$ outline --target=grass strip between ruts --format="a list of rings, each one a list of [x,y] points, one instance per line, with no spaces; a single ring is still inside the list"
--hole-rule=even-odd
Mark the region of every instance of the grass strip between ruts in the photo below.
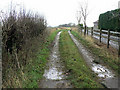
[[[60,36],[60,43],[59,41],[60,47],[60,49],[61,61],[62,59],[65,64],[66,69],[70,72],[67,73],[70,73],[68,78],[72,83],[75,88],[98,88],[102,87],[99,83],[97,80],[96,82],[97,78],[95,74],[94,74],[86,64],[79,52],[78,49],[70,37],[67,31],[63,31]]]

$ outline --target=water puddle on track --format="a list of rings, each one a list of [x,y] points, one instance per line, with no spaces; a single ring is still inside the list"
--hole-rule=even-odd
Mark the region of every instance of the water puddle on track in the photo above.
[[[63,73],[61,69],[59,68],[60,66],[59,62],[60,60],[59,50],[58,46],[59,48],[58,42],[59,44],[59,37],[61,33],[62,32],[59,32],[56,37],[55,42],[52,53],[51,52],[50,61],[48,64],[49,69],[47,70],[46,68],[44,75],[45,78],[51,80],[58,80],[59,78],[59,80],[63,78],[64,77],[62,73]],[[58,70],[59,70],[59,71],[58,72]]]
[[[106,67],[99,64],[97,64],[93,62],[95,59],[91,53],[87,51],[87,49],[73,36],[69,30],[68,32],[71,38],[76,45],[78,47],[79,51],[82,55],[87,64],[91,67],[92,71],[93,71],[99,75],[97,76],[103,79],[103,81],[108,82],[107,83],[108,85],[112,80],[115,76],[115,74],[110,70],[106,68]],[[110,87],[115,88],[116,87],[114,84],[115,87],[113,87],[111,84]],[[106,81],[111,80],[110,82],[109,82]],[[118,84],[116,80],[115,82],[117,84]]]
[[[63,63],[60,61],[59,46],[59,39],[61,32],[58,32],[57,36],[56,37],[54,43],[55,41],[54,47],[53,45],[52,53],[51,54],[47,65],[48,69],[46,69],[43,76],[46,77],[42,80],[41,80],[40,84],[40,88],[72,88],[72,87],[69,81],[67,80],[66,79],[67,76],[65,74],[64,75],[65,71],[63,71],[64,67]]]
[[[114,74],[104,66],[101,66],[103,65],[93,63],[92,70],[96,73],[97,73],[99,77],[106,78],[113,78],[114,76]]]

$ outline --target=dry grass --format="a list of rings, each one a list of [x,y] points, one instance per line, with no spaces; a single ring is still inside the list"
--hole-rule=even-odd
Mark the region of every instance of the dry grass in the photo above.
[[[111,47],[107,48],[107,45],[103,43],[100,43],[99,40],[96,39],[91,37],[91,36],[86,35],[85,37],[82,32],[82,36],[77,30],[72,30],[76,32],[83,38],[92,45],[94,45],[92,46],[100,49],[106,54],[110,57],[114,59],[116,59],[117,58],[118,60],[118,53],[117,49],[114,48],[110,46]]]
[[[89,50],[93,53],[94,56],[98,58],[103,62],[100,63],[109,67],[107,68],[110,68],[114,70],[117,76],[118,74],[118,70],[119,70],[118,66],[120,63],[119,62],[120,58],[118,56],[118,51],[110,46],[110,48],[107,48],[107,45],[103,43],[100,43],[99,40],[96,39],[86,35],[87,36],[82,36],[84,35],[80,36],[82,35],[76,31],[71,34],[74,34],[79,40],[80,38],[81,43]]]
[[[72,27],[70,28],[74,31],[78,31],[77,28],[78,27]]]
[[[101,49],[103,53],[106,53],[104,54],[108,56],[107,57],[114,59],[118,59],[118,53],[117,49],[114,48],[110,46],[111,47],[107,48],[107,45],[103,43],[100,43],[99,40],[93,38],[89,36],[86,36],[85,40],[89,42],[95,47]]]

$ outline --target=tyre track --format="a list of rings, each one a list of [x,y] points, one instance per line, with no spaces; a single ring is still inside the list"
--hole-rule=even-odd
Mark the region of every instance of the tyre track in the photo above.
[[[115,75],[111,70],[107,69],[108,68],[99,64],[97,64],[93,62],[95,59],[91,53],[87,51],[87,49],[73,36],[69,30],[68,32],[71,38],[75,44],[78,48],[80,53],[83,57],[86,62],[94,72],[98,74],[98,78],[99,77],[103,79],[103,82],[100,82],[106,86],[106,87],[111,88],[118,88],[118,78],[115,77]]]
[[[59,39],[61,32],[58,32],[58,33],[55,39],[55,43],[52,49],[52,53],[51,54],[47,65],[48,69],[46,69],[43,76],[45,77],[43,78],[45,79],[41,80],[40,84],[40,88],[72,88],[72,87],[69,81],[67,80],[66,79],[67,76],[63,73],[65,73],[64,69],[64,65],[63,65],[62,61],[60,61],[59,46]]]

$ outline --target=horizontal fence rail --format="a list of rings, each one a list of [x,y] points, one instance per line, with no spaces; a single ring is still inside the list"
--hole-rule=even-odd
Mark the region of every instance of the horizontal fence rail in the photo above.
[[[111,31],[108,33],[109,29],[108,31],[106,30],[101,30],[101,32],[98,28],[97,30],[93,29],[93,35],[99,36],[100,37],[101,35],[101,39],[103,37],[104,38],[108,38],[108,34],[110,36],[110,40],[112,40],[118,42],[120,37],[120,33],[119,32],[115,32]],[[89,29],[89,31],[90,31],[90,30]]]
[[[101,29],[94,29],[94,28],[91,28],[91,29],[87,30],[87,35],[91,35],[91,37],[96,37],[97,36],[97,38],[99,38],[100,43],[103,40],[103,38],[107,40],[104,40],[106,42],[107,45],[107,48],[109,48],[110,44],[112,42],[114,45],[116,45],[118,48],[117,48],[118,49],[118,56],[120,56],[120,32],[114,32],[114,31],[110,31],[110,30],[101,30]],[[116,42],[116,43],[113,43],[113,42]],[[112,41],[110,42],[110,41]],[[116,44],[116,43],[118,43]]]

